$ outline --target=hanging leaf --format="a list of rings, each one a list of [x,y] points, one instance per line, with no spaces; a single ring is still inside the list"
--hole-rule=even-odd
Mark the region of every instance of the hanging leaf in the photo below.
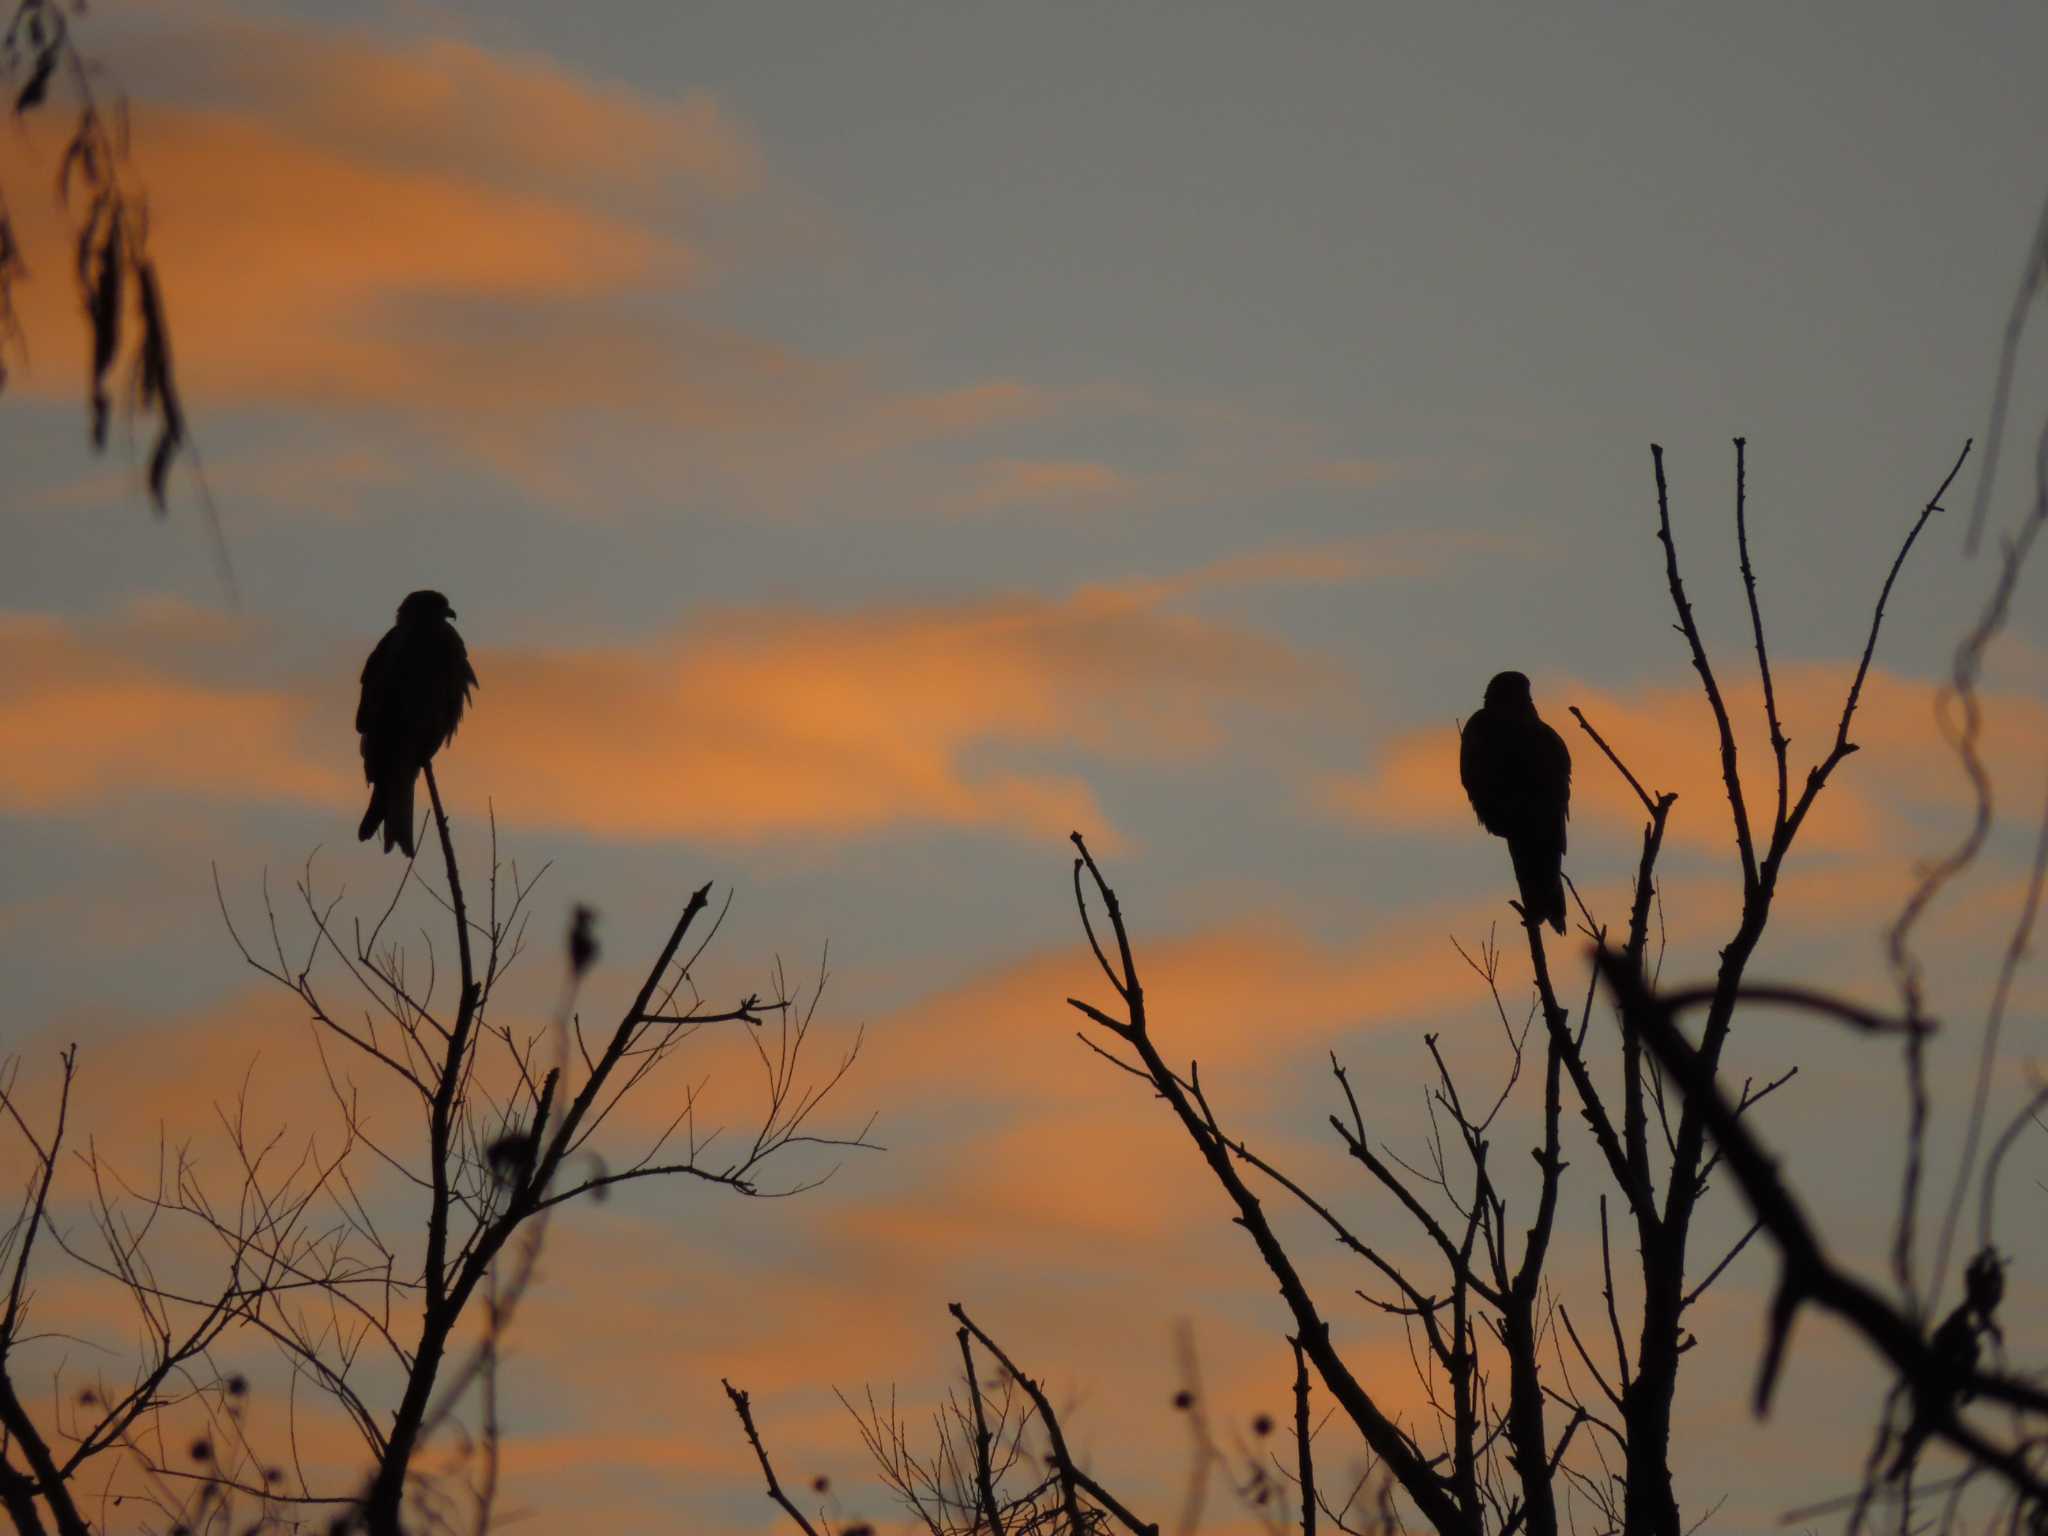
[[[145,261],[137,271],[138,297],[143,329],[135,374],[135,395],[137,407],[144,410],[153,409],[164,391],[168,368],[167,344],[163,335],[160,309],[152,266]]]
[[[167,412],[151,457],[148,480],[155,512],[159,519],[168,515],[166,496],[167,479],[173,461],[185,438],[182,416],[174,412]]]
[[[158,516],[167,515],[166,487],[169,470],[185,438],[185,425],[172,374],[168,335],[153,262],[138,262],[135,271],[143,329],[139,383],[144,405],[156,404],[161,425],[151,458],[148,476],[150,493]]]
[[[0,203],[0,391],[4,391],[8,376],[4,350],[10,345],[24,345],[13,305],[13,283],[26,272],[4,203]]]
[[[43,103],[58,60],[58,49],[53,45],[44,48],[38,55],[30,75],[17,97],[15,107],[18,116]]]
[[[12,283],[17,277],[25,276],[26,270],[4,201],[0,203],[0,321],[12,315],[8,302]]]
[[[20,257],[20,246],[14,243],[14,223],[6,210],[6,203],[0,203],[0,342],[19,337],[20,327],[14,320],[14,282],[30,270]]]
[[[59,166],[57,189],[60,203],[69,208],[74,171],[81,176],[89,187],[97,188],[100,182],[98,157],[94,147],[93,120],[90,112],[81,116],[79,126],[67,145]]]
[[[81,225],[76,238],[74,260],[76,278],[81,294],[89,295],[93,286],[94,253],[98,245],[101,228],[111,211],[110,198],[107,192],[101,191],[95,198],[86,218]]]
[[[95,451],[105,448],[109,412],[105,381],[118,350],[124,265],[121,226],[118,218],[109,223],[107,236],[99,252],[96,278],[90,293],[90,316],[93,346],[91,394],[92,438]]]

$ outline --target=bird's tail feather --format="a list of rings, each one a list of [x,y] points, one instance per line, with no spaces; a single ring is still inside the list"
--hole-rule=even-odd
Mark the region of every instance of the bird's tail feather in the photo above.
[[[409,859],[416,855],[414,831],[414,796],[417,773],[406,777],[402,784],[393,784],[387,789],[384,822],[384,848],[387,852],[395,845],[401,848]]]
[[[1566,932],[1565,892],[1561,870],[1561,852],[1529,846],[1511,838],[1510,850],[1522,905],[1525,911],[1538,920],[1545,921],[1558,933]]]
[[[373,783],[369,804],[358,828],[358,841],[368,841],[382,827],[384,853],[399,846],[410,859],[416,852],[413,822],[414,781],[409,779],[401,784],[390,779]]]

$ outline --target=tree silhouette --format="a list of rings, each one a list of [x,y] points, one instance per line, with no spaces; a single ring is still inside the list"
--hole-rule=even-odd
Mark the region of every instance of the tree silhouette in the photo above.
[[[76,1403],[98,1405],[97,1420],[71,1410],[43,1423],[24,1405],[8,1363],[26,1318],[26,1278],[64,1134],[64,1092],[53,1132],[34,1134],[15,1103],[12,1075],[0,1080],[0,1103],[33,1147],[38,1176],[9,1235],[13,1282],[0,1336],[0,1502],[20,1532],[93,1530],[72,1491],[81,1466],[123,1452],[116,1485],[173,1529],[297,1530],[310,1513],[327,1532],[487,1528],[497,1488],[497,1379],[501,1341],[529,1288],[553,1210],[645,1178],[691,1179],[745,1196],[797,1194],[829,1177],[829,1168],[764,1182],[794,1149],[872,1147],[868,1126],[840,1135],[815,1128],[817,1114],[857,1059],[860,1035],[820,1074],[807,1067],[824,973],[803,993],[776,967],[771,993],[709,1006],[692,979],[730,904],[712,910],[710,884],[694,890],[608,1034],[586,1037],[578,1001],[598,950],[590,909],[576,907],[565,940],[566,976],[554,1021],[541,1029],[497,1019],[492,1000],[522,955],[534,885],[492,854],[483,911],[471,908],[432,764],[424,769],[447,886],[431,890],[411,860],[370,924],[344,927],[308,864],[296,887],[305,930],[294,944],[264,885],[263,948],[246,943],[221,892],[222,915],[246,964],[297,999],[310,1017],[338,1137],[291,1155],[239,1105],[222,1123],[244,1183],[231,1200],[209,1186],[184,1148],[156,1188],[106,1190],[97,1155],[87,1156],[100,1195],[102,1254],[59,1239],[74,1258],[130,1291],[155,1344],[120,1397],[95,1382]],[[637,1147],[604,1132],[622,1104],[661,1095],[694,1036],[714,1028],[744,1031],[762,1073],[752,1135],[715,1156],[701,1080],[672,1090],[667,1128]],[[303,1410],[295,1394],[281,1424],[251,1418],[246,1379],[209,1374],[210,1349],[229,1328],[255,1331],[354,1431],[366,1473],[308,1470],[295,1453]],[[218,1296],[200,1297],[156,1272],[141,1239],[161,1220],[209,1234],[234,1278]],[[430,963],[420,971],[385,934],[408,895],[423,896],[452,932],[458,965],[452,999]],[[384,1076],[418,1112],[410,1138],[370,1125],[352,1075],[358,1067]],[[407,1229],[370,1213],[356,1166],[364,1161],[397,1172],[419,1198]],[[463,1448],[459,1488],[420,1458],[443,1429]],[[334,980],[358,997],[361,1017],[327,1000]]]
[[[1942,721],[1974,800],[1966,836],[1928,867],[1887,938],[1898,1009],[1880,1012],[1804,983],[1749,974],[1804,824],[1847,760],[1891,590],[1971,453],[1968,443],[1910,523],[1879,593],[1831,741],[1798,778],[1780,714],[1749,532],[1746,442],[1736,438],[1733,520],[1775,787],[1759,801],[1743,785],[1731,707],[1683,583],[1662,448],[1652,448],[1663,585],[1707,705],[1734,842],[1740,911],[1710,978],[1666,984],[1653,944],[1659,861],[1677,796],[1643,783],[1592,719],[1572,707],[1578,730],[1639,799],[1645,817],[1626,917],[1611,924],[1574,895],[1586,990],[1560,992],[1543,927],[1562,933],[1571,914],[1518,878],[1531,978],[1525,1010],[1492,939],[1461,951],[1502,1034],[1498,1074],[1478,1087],[1422,1036],[1431,1135],[1418,1157],[1378,1136],[1334,1053],[1327,1127],[1383,1217],[1404,1222],[1419,1265],[1240,1133],[1230,1084],[1206,1080],[1147,1002],[1136,923],[1078,832],[1071,894],[1107,995],[1073,999],[1084,1046],[1160,1105],[1193,1151],[1189,1177],[1214,1182],[1287,1308],[1272,1353],[1291,1366],[1292,1414],[1219,1433],[1189,1356],[1176,1400],[1193,1442],[1181,1529],[1198,1526],[1213,1479],[1266,1529],[1433,1530],[1449,1536],[1555,1536],[1568,1529],[1674,1536],[1689,1528],[1673,1480],[1674,1409],[1697,1301],[1760,1236],[1777,1274],[1752,1402],[1768,1414],[1803,1309],[1838,1317],[1890,1373],[1856,1488],[1832,1506],[1857,1530],[1882,1507],[1903,1531],[1956,1528],[1980,1488],[2004,1529],[2048,1532],[2048,1394],[2039,1369],[2006,1359],[2009,1263],[1996,1245],[1999,1181],[2012,1148],[2043,1125],[2048,1082],[2002,1125],[1989,1120],[1989,1084],[2048,876],[2048,814],[1989,988],[1957,1175],[1930,1224],[1928,1040],[1937,1028],[1915,942],[1922,920],[1984,848],[1993,813],[1978,681],[2048,515],[2048,427],[2042,430],[2028,509],[2004,536],[1982,611],[1956,651]],[[61,1230],[51,1194],[68,1149],[77,1050],[60,1055],[52,1114],[25,1105],[18,1061],[0,1067],[0,1109],[29,1156],[23,1199],[0,1241],[0,1508],[18,1532],[103,1530],[84,1483],[101,1474],[163,1529],[488,1530],[496,1504],[500,1358],[559,1206],[645,1178],[691,1179],[749,1197],[811,1188],[814,1172],[766,1182],[794,1148],[871,1147],[870,1126],[838,1134],[813,1125],[861,1047],[809,1072],[820,981],[708,1004],[693,971],[721,926],[708,883],[690,894],[609,1032],[586,1038],[579,1006],[599,950],[592,910],[576,906],[564,939],[561,1001],[546,1026],[530,1030],[492,1004],[523,952],[534,886],[491,850],[482,912],[469,899],[429,753],[421,756],[442,860],[439,889],[409,860],[368,927],[343,920],[307,862],[289,919],[262,893],[262,938],[247,939],[215,874],[224,919],[246,964],[303,1005],[320,1047],[335,1137],[284,1156],[239,1095],[221,1115],[235,1170],[221,1187],[179,1148],[152,1179],[130,1184],[86,1142],[89,1237]],[[117,398],[152,425],[146,485],[160,516],[174,466],[196,466],[124,108],[74,41],[83,0],[16,0],[0,49],[14,113],[76,112],[54,175],[86,327],[89,437],[103,451]],[[922,1450],[892,1401],[848,1405],[884,1483],[925,1528],[949,1536],[1164,1530],[1085,1463],[1047,1390],[977,1302],[950,1304],[962,1375]],[[1736,1083],[1727,1054],[1747,1011],[1769,1006],[1898,1050],[1911,1108],[1889,1274],[1873,1278],[1840,1258],[1757,1109],[1792,1077]],[[124,1371],[64,1374],[44,1407],[19,1372],[52,1247],[129,1300],[143,1343]],[[705,1029],[744,1031],[763,1074],[751,1139],[716,1157],[692,1086],[652,1144],[614,1147],[606,1123]],[[1301,1214],[1357,1263],[1365,1305],[1413,1342],[1428,1415],[1404,1422],[1392,1389],[1332,1339],[1332,1306],[1268,1207]],[[297,1428],[252,1413],[250,1383],[215,1354],[234,1330],[254,1331],[354,1430],[358,1462],[321,1480],[271,1448]],[[1988,455],[1995,458],[2024,327],[2048,281],[2045,209],[2006,333]],[[830,1531],[782,1480],[746,1389],[724,1386],[773,1505],[807,1536]],[[1566,1202],[1599,1214],[1599,1289],[1567,1295],[1555,1239]],[[12,295],[31,270],[0,194],[0,387],[21,340]],[[454,937],[453,985],[388,937],[408,900]],[[1701,1253],[1697,1221],[1710,1181],[1724,1173],[1752,1218],[1732,1247]],[[398,1171],[417,1197],[409,1227],[373,1220],[350,1171],[360,1161]],[[362,1117],[349,1068],[394,1084],[415,1117],[401,1140]],[[195,1284],[162,1251],[170,1228],[210,1240],[211,1279]],[[1334,1423],[1369,1453],[1360,1476],[1332,1481],[1325,1437]],[[436,1437],[458,1447],[459,1479],[425,1465]],[[1520,1136],[1534,1184],[1502,1167],[1501,1144]],[[1574,1168],[1564,1142],[1575,1119],[1594,1150]],[[1987,527],[1988,465],[1967,537]],[[1633,1229],[1635,1284],[1616,1285]]]
[[[134,1206],[170,1210],[190,1191],[191,1167],[181,1155],[151,1191],[134,1200],[92,1150],[80,1155],[90,1183],[94,1243],[87,1247],[54,1227],[51,1197],[59,1162],[65,1155],[78,1050],[62,1052],[55,1110],[46,1130],[32,1126],[19,1100],[20,1060],[0,1064],[0,1108],[31,1153],[30,1175],[17,1215],[0,1236],[0,1263],[7,1271],[6,1301],[0,1316],[0,1502],[16,1532],[87,1536],[94,1496],[84,1489],[109,1461],[144,1470],[145,1498],[168,1507],[186,1502],[156,1470],[169,1465],[161,1430],[167,1413],[208,1424],[238,1424],[247,1380],[214,1368],[213,1346],[301,1276],[343,1277],[323,1269],[319,1243],[299,1210],[268,1208],[256,1170],[211,1227],[225,1245],[227,1282],[170,1280],[152,1246],[152,1219],[134,1219]],[[127,1296],[143,1345],[124,1381],[102,1369],[77,1373],[40,1413],[21,1389],[18,1351],[38,1340],[32,1324],[39,1243],[52,1242]],[[204,1461],[211,1464],[216,1436],[202,1432],[190,1445],[209,1447]]]
[[[1330,1058],[1337,1103],[1327,1125],[1387,1209],[1414,1225],[1434,1272],[1405,1261],[1334,1196],[1312,1190],[1232,1128],[1225,1089],[1172,1058],[1171,1025],[1149,1011],[1136,941],[1121,901],[1078,832],[1072,886],[1084,938],[1115,1000],[1067,999],[1090,1025],[1081,1042],[1166,1106],[1281,1294],[1297,1373],[1293,1454],[1223,1455],[1200,1433],[1195,1465],[1241,1469],[1230,1483],[1249,1514],[1273,1528],[1430,1529],[1448,1536],[1554,1536],[1565,1528],[1669,1536],[1686,1529],[1673,1481],[1674,1397],[1693,1337],[1687,1312],[1760,1232],[1780,1251],[1781,1276],[1755,1401],[1766,1412],[1794,1312],[1817,1304],[1861,1330],[1897,1378],[1854,1511],[1888,1496],[1912,1519],[1914,1462],[1930,1441],[1961,1454],[1962,1472],[1932,1485],[1956,1520],[1955,1489],[1981,1476],[2004,1481],[2013,1519],[2048,1520],[2048,1394],[2026,1376],[1991,1367],[2004,1281],[1988,1218],[1998,1156],[1985,1171],[1983,1230],[1960,1297],[1937,1318],[1938,1284],[1891,1302],[1832,1262],[1778,1167],[1762,1152],[1753,1112],[1794,1074],[1732,1084],[1722,1062],[1739,1020],[1756,1007],[1790,1010],[1904,1044],[1914,1073],[1930,1026],[1915,988],[1902,984],[1902,1013],[1885,1017],[1816,988],[1749,977],[1787,863],[1814,807],[1857,746],[1852,731],[1894,583],[1969,457],[1968,443],[1908,526],[1876,600],[1831,742],[1795,782],[1749,546],[1745,441],[1736,439],[1734,525],[1774,772],[1773,799],[1753,808],[1739,774],[1736,729],[1681,576],[1662,448],[1652,448],[1664,586],[1716,728],[1714,744],[1735,842],[1741,909],[1711,981],[1662,987],[1651,945],[1659,857],[1677,796],[1647,788],[1582,710],[1570,709],[1581,731],[1636,795],[1646,815],[1627,920],[1618,932],[1579,901],[1579,933],[1592,952],[1585,994],[1574,1008],[1556,990],[1540,904],[1520,905],[1535,998],[1525,1023],[1502,989],[1499,949],[1459,950],[1485,987],[1505,1042],[1502,1081],[1475,1095],[1427,1034],[1431,1136],[1419,1160],[1373,1134],[1343,1062]],[[1162,1523],[1133,1511],[1072,1456],[1051,1402],[957,1306],[966,1379],[939,1416],[937,1449],[920,1459],[891,1415],[856,1415],[885,1481],[936,1533],[1159,1531]],[[1374,1287],[1357,1293],[1408,1335],[1430,1412],[1422,1425],[1402,1422],[1390,1393],[1331,1340],[1330,1315],[1266,1205],[1274,1197],[1298,1207],[1360,1264]],[[1559,1204],[1569,1198],[1598,1207],[1602,1282],[1594,1300],[1566,1295],[1550,1266]],[[1540,1104],[1531,1127],[1536,1182],[1523,1204],[1495,1164],[1530,1051],[1540,1052]],[[1725,1252],[1697,1257],[1694,1223],[1711,1178],[1724,1169],[1751,1209],[1754,1224]],[[1043,1454],[1005,1457],[1023,1485],[983,1487],[976,1458],[991,1418],[1023,1444],[1014,1402],[982,1385],[990,1374],[1027,1392],[1024,1420]],[[1318,1474],[1313,1390],[1370,1454],[1347,1499]],[[1609,1201],[1634,1230],[1638,1272],[1633,1308],[1616,1281]],[[1568,1181],[1560,1134],[1568,1105],[1589,1131],[1597,1159]],[[2039,899],[2047,836],[1997,990],[2001,1006]],[[1999,1137],[2000,1156],[2048,1104],[2047,1087]],[[2003,1433],[1966,1411],[1975,1402],[2017,1417]],[[1595,1036],[1596,1004],[1604,992],[1617,1028]],[[769,1461],[750,1415],[741,1414],[765,1470]],[[1913,1242],[1910,1200],[1900,1218],[1902,1245]],[[995,1367],[976,1373],[968,1335]],[[1695,1012],[1702,1020],[1691,1038],[1674,1021]],[[1184,1390],[1175,1408],[1198,1411],[1199,1393]],[[1915,1165],[1925,1115],[1910,1130]]]

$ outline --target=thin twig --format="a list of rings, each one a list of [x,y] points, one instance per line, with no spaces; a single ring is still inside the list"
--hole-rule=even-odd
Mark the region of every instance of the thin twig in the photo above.
[[[787,1496],[780,1485],[752,1417],[749,1394],[732,1386],[729,1380],[721,1378],[721,1384],[733,1406],[767,1481],[766,1495],[783,1509],[806,1536],[818,1536],[817,1531]]]

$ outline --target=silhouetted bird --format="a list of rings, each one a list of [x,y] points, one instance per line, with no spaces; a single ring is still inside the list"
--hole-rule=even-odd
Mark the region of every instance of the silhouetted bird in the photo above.
[[[455,733],[470,692],[478,683],[462,639],[449,621],[455,615],[442,593],[424,590],[411,593],[398,608],[396,623],[377,644],[364,665],[356,722],[371,799],[359,828],[359,840],[368,840],[382,824],[384,852],[399,846],[410,858],[415,854],[413,805],[416,780],[424,765]]]
[[[1488,831],[1507,840],[1523,908],[1532,919],[1547,921],[1560,934],[1565,930],[1565,898],[1561,867],[1566,841],[1571,766],[1569,752],[1562,738],[1536,713],[1526,675],[1511,671],[1498,674],[1487,685],[1483,706],[1463,726],[1460,751],[1461,780],[1479,820]]]

